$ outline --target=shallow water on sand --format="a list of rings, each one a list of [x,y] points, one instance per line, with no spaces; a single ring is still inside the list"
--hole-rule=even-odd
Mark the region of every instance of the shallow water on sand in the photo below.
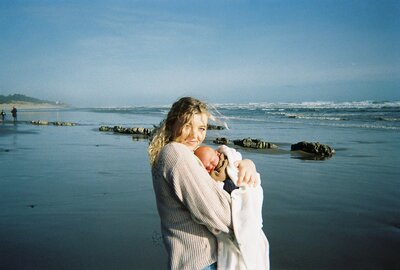
[[[0,123],[0,263],[4,269],[166,269],[167,257],[161,241],[159,222],[146,152],[148,142],[144,140],[134,141],[130,136],[99,132],[99,125],[114,125],[151,127],[163,118],[162,110],[143,114],[78,110],[60,111],[21,111],[17,125],[10,122]],[[247,121],[236,119],[229,122],[231,130],[209,131],[209,140],[218,136],[233,138],[254,137],[274,142],[280,147],[279,151],[250,151],[241,149],[243,156],[253,160],[262,176],[265,199],[263,211],[264,230],[271,244],[271,269],[399,269],[397,254],[400,249],[400,174],[398,150],[400,146],[398,130],[354,128],[320,125]],[[305,160],[290,152],[290,144],[303,140],[318,141],[331,145],[336,149],[336,154],[328,160]],[[39,120],[76,122],[81,125],[67,127],[30,125],[29,120]]]

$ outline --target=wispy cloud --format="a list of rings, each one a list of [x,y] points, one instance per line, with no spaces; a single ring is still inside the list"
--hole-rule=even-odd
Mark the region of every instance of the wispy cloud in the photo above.
[[[0,89],[23,89],[44,94],[43,98],[59,95],[73,103],[96,96],[98,102],[120,101],[127,97],[145,100],[157,96],[165,98],[180,93],[201,93],[209,97],[232,96],[253,91],[269,97],[267,92],[286,97],[287,84],[292,89],[303,89],[307,85],[318,85],[318,89],[332,89],[331,84],[342,83],[370,82],[372,86],[380,82],[394,89],[388,82],[398,82],[400,56],[397,49],[400,41],[394,34],[399,25],[394,18],[395,12],[385,12],[398,4],[386,2],[377,8],[375,2],[366,1],[362,3],[349,2],[330,3],[312,5],[305,2],[290,5],[284,2],[278,5],[268,2],[256,4],[245,2],[218,2],[204,1],[192,3],[168,2],[103,2],[90,3],[40,2],[11,5],[2,9],[0,24],[3,39],[0,43]]]

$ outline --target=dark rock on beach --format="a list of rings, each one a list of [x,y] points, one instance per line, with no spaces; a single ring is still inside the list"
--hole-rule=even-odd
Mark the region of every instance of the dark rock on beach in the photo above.
[[[240,140],[235,140],[232,142],[236,145],[237,145],[248,148],[263,149],[274,149],[279,148],[274,144],[257,139],[247,138]]]
[[[217,125],[208,124],[207,127],[208,130],[224,130],[225,128],[225,127]]]
[[[58,126],[73,126],[77,125],[75,123],[67,122],[62,122],[56,121],[58,122],[51,122],[53,125]]]
[[[99,131],[105,132],[112,131],[113,131],[113,128],[111,127],[105,126],[101,126],[99,129]]]
[[[30,122],[34,125],[49,125],[49,122],[48,121],[38,120],[36,121],[32,121]]]
[[[37,121],[31,121],[31,124],[36,125],[46,125],[63,126],[75,126],[76,124],[77,123],[67,122],[59,122],[61,121],[52,122],[40,120],[35,120]]]
[[[323,157],[331,157],[335,152],[335,150],[328,145],[322,144],[318,142],[310,142],[302,141],[291,145],[291,151],[301,151],[315,155]]]
[[[110,127],[106,126],[102,126],[99,128],[99,132],[100,131],[106,132],[111,131],[115,133],[128,134],[130,134],[136,137],[143,137],[148,138],[152,133],[153,129],[149,128],[137,127],[128,128],[119,126]]]
[[[214,142],[212,143],[218,144],[222,144],[226,145],[231,143],[230,140],[224,137],[218,137],[212,141]]]

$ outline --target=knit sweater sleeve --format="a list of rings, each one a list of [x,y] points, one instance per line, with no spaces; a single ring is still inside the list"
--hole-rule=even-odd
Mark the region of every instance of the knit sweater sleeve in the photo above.
[[[229,194],[220,189],[215,182],[201,165],[192,152],[185,146],[179,143],[169,143],[164,149],[163,154],[163,158],[165,162],[164,166],[164,176],[166,180],[176,196],[189,211],[196,222],[204,225],[209,228],[227,232],[232,228],[231,209],[231,200]]]

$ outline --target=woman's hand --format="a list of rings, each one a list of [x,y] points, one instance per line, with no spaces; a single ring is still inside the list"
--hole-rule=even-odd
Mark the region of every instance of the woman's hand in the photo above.
[[[258,184],[256,167],[253,161],[252,161],[248,159],[244,159],[246,160],[242,160],[235,162],[235,165],[238,169],[238,180],[237,185],[240,186],[243,184],[256,186]]]

